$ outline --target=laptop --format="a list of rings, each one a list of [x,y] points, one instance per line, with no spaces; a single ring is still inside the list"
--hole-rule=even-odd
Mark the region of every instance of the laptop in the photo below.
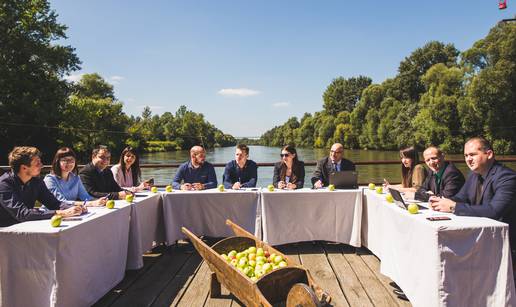
[[[358,189],[358,173],[355,171],[340,171],[342,172],[338,172],[330,173],[329,179],[329,183],[335,186],[336,189]]]
[[[407,210],[408,208],[408,206],[404,199],[399,191],[391,188],[389,188],[389,192],[392,196],[396,204],[401,208]],[[418,208],[421,209],[428,209],[428,208],[424,206],[418,205]],[[410,203],[414,203],[416,202],[412,202]]]

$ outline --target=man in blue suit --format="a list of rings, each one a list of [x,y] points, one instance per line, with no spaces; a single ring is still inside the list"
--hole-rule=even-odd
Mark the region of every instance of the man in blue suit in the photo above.
[[[474,216],[492,218],[509,224],[509,236],[511,244],[511,249],[516,250],[516,172],[511,169],[504,166],[495,160],[495,154],[489,142],[484,137],[474,137],[467,141],[464,148],[464,152],[465,160],[471,171],[464,185],[456,195],[450,198],[430,197],[432,210],[446,212],[452,212],[457,215],[466,216]],[[512,258],[516,260],[514,253]]]

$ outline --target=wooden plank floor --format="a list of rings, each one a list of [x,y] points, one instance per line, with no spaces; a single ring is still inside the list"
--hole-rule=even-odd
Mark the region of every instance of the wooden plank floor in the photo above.
[[[209,294],[210,272],[209,268],[195,250],[192,245],[187,242],[182,242],[170,247],[159,246],[144,256],[144,266],[141,270],[127,271],[124,280],[96,303],[95,307],[114,306],[183,306],[187,307],[206,306],[244,306],[223,287],[221,298],[210,298]],[[392,293],[391,280],[379,272],[380,265],[379,260],[365,248],[356,249],[347,245],[324,242],[306,242],[276,247],[281,251],[310,270],[316,282],[332,296],[332,306],[412,306],[409,302],[400,299]],[[208,244],[213,244],[215,240],[208,240]]]

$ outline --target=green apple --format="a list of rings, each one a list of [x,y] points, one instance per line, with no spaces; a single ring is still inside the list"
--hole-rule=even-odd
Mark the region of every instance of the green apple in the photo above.
[[[233,267],[237,267],[238,261],[235,257],[234,259],[232,259],[230,263]]]
[[[231,258],[235,258],[237,254],[237,251],[235,250],[231,250],[228,254],[229,257]]]
[[[330,191],[334,191],[335,190],[335,186],[332,184],[331,183],[328,187],[329,192]]]
[[[62,216],[58,215],[54,215],[50,220],[50,223],[52,227],[59,227],[61,224],[62,220]]]
[[[257,256],[262,256],[264,255],[264,251],[263,248],[259,247],[261,248],[257,248],[256,253]]]
[[[279,264],[282,260],[283,262],[283,260],[282,256],[278,255],[279,256],[275,256],[273,260],[274,264]]]
[[[418,212],[418,206],[419,205],[411,203],[413,204],[409,204],[407,208],[408,212],[412,214],[417,214]]]
[[[262,271],[265,273],[267,273],[271,271],[272,271],[273,268],[271,264],[269,263],[265,263],[262,267]]]
[[[278,265],[280,268],[287,267],[287,262],[285,261],[281,261]]]
[[[240,259],[239,259],[238,263],[238,267],[242,267],[243,268],[247,266],[248,262],[247,258],[242,258]]]
[[[224,190],[224,186],[225,185],[221,184],[218,186],[218,190],[221,192],[224,192],[225,188]]]
[[[380,185],[379,187],[376,187],[376,193],[381,194],[383,193],[383,189]]]
[[[239,251],[236,255],[236,259],[242,259],[240,258],[244,257],[244,253],[240,252]]]
[[[248,248],[248,252],[251,254],[252,253],[256,253],[257,249],[256,247],[252,246]]]
[[[370,190],[374,190],[376,186],[375,185],[374,183],[370,183],[368,186]]]
[[[132,203],[134,199],[134,195],[133,194],[130,194],[126,195],[125,199],[127,202]]]
[[[115,205],[115,201],[113,200],[108,200],[106,203],[106,208],[111,209],[113,209]]]
[[[153,193],[157,193],[158,192],[158,188],[154,186],[151,188],[151,192]]]
[[[256,267],[256,261],[254,260],[249,260],[248,263],[248,265],[252,267]]]
[[[251,253],[248,255],[248,259],[251,260],[256,260],[256,254],[255,253]]]
[[[385,198],[387,202],[392,203],[394,203],[394,200],[391,194],[389,193],[387,193]]]
[[[271,184],[267,186],[268,191],[273,192],[275,188],[273,188],[275,187]]]
[[[171,185],[167,185],[165,189],[166,192],[173,192],[173,187]]]

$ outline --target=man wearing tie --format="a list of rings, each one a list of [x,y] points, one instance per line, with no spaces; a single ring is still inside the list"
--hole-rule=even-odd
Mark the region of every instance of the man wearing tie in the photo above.
[[[464,185],[456,195],[450,198],[430,197],[431,206],[433,210],[444,212],[451,212],[457,215],[466,216],[474,216],[492,218],[509,224],[509,236],[511,244],[511,249],[516,249],[516,172],[511,169],[504,166],[495,160],[495,154],[488,140],[482,137],[475,137],[468,140],[464,147],[464,152],[465,160],[471,171]]]
[[[314,188],[318,189],[329,185],[329,178],[331,173],[343,171],[354,171],[355,167],[354,163],[349,160],[343,158],[343,145],[339,143],[334,143],[331,148],[329,157],[324,158],[318,161],[311,180]]]

